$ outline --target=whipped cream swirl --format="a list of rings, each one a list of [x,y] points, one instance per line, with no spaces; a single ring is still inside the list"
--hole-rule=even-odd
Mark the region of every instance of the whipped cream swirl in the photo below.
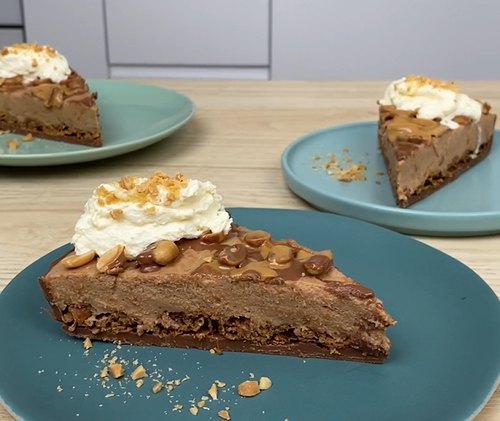
[[[107,184],[102,184],[94,190],[92,197],[86,203],[84,212],[76,224],[73,239],[76,254],[82,254],[93,249],[99,256],[118,244],[125,246],[125,253],[128,258],[134,258],[150,244],[160,240],[177,241],[181,239],[197,238],[208,232],[216,233],[221,232],[228,233],[231,227],[232,220],[222,204],[222,199],[211,182],[188,179],[179,174],[171,178],[160,171],[148,178],[124,177],[118,182]]]
[[[417,117],[424,119],[431,119],[439,118],[441,124],[453,129],[459,128],[459,124],[452,120],[457,116],[465,116],[470,118],[477,123],[482,115],[482,104],[466,95],[459,92],[456,86],[452,83],[447,83],[419,76],[409,76],[392,82],[387,88],[383,99],[379,100],[379,105],[391,105],[401,110],[408,110],[417,111]]]
[[[52,48],[35,44],[14,44],[4,48],[0,52],[0,78],[10,78],[18,76],[22,76],[23,83],[28,84],[37,79],[49,79],[56,83],[66,80],[71,72],[69,65],[65,57]]]

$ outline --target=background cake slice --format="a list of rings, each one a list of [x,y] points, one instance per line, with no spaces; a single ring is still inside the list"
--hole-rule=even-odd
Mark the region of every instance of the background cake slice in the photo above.
[[[33,44],[16,44],[0,50],[0,130],[7,131],[71,143],[90,146],[102,146],[102,141],[98,109],[96,103],[96,93],[90,92],[86,81],[76,72],[69,67],[66,58],[50,47]]]
[[[401,207],[406,207],[426,197],[455,179],[462,173],[485,158],[490,151],[493,139],[496,115],[491,113],[489,105],[475,100],[459,92],[457,87],[453,84],[416,76],[410,76],[391,83],[379,105],[378,141],[386,166],[388,175],[397,204]]]
[[[291,240],[275,240],[265,231],[249,229],[233,224],[212,184],[178,176],[174,178],[158,173],[149,178],[124,177],[119,183],[102,185],[96,189],[76,227],[73,241],[75,249],[53,265],[39,281],[55,317],[70,335],[135,344],[255,352],[312,357],[334,358],[383,363],[391,346],[384,330],[395,323],[374,293],[342,273],[333,265],[331,251],[316,252]]]

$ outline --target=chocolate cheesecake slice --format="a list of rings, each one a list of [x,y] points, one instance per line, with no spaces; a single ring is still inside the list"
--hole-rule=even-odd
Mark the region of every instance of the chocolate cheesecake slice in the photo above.
[[[0,50],[0,130],[23,134],[30,134],[37,137],[89,146],[102,146],[102,139],[99,118],[99,113],[96,103],[97,94],[90,91],[86,81],[76,72],[68,67],[66,59],[50,47],[33,44],[17,44]]]
[[[380,363],[389,355],[390,343],[385,332],[394,322],[373,292],[346,276],[334,265],[331,251],[314,251],[291,240],[274,240],[268,232],[248,229],[234,224],[211,184],[157,173],[148,179],[122,178],[119,183],[102,185],[96,189],[76,227],[74,239],[75,250],[58,260],[39,281],[54,316],[69,334],[78,337],[132,344],[237,351],[341,359]],[[150,237],[140,245],[133,240],[136,226],[140,241],[151,233],[158,236],[152,243]],[[144,226],[146,215],[152,217]]]
[[[388,356],[390,344],[384,330],[394,323],[372,291],[353,281],[332,265],[330,252],[316,252],[301,246],[292,240],[274,241],[267,232],[234,226],[227,235],[211,234],[193,240],[160,241],[152,245],[134,260],[126,260],[122,247],[117,247],[99,259],[71,254],[56,263],[39,281],[55,317],[69,334],[79,337],[133,344],[254,352],[311,357],[334,358],[380,363]]]
[[[496,115],[490,112],[490,107],[487,103],[476,101],[459,92],[455,85],[421,77],[411,76],[395,82],[389,87],[385,98],[379,102],[378,142],[385,162],[390,183],[398,206],[405,208],[423,199],[457,178],[461,174],[484,159],[488,154],[492,146]]]

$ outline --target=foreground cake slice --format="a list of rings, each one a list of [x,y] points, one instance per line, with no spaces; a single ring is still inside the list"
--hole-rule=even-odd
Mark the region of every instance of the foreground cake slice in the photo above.
[[[157,173],[149,178],[123,177],[119,183],[100,185],[87,203],[85,212],[77,223],[73,240],[76,249],[55,263],[39,282],[55,316],[69,334],[79,337],[133,344],[252,352],[342,359],[383,363],[391,346],[384,330],[395,323],[374,293],[343,274],[333,265],[331,251],[314,251],[291,240],[275,240],[265,231],[248,229],[235,224],[223,207],[213,184]]]
[[[384,98],[379,101],[379,113],[378,136],[380,149],[384,158],[389,179],[398,205],[405,208],[433,193],[485,158],[490,151],[493,139],[496,115],[491,113],[489,105],[472,99],[460,93],[455,85],[417,76],[410,76],[394,82],[387,88]]]
[[[0,50],[0,131],[7,131],[76,144],[91,146],[102,146],[102,141],[98,109],[96,103],[96,93],[90,92],[86,81],[76,72],[69,67],[66,58],[50,47],[33,44],[16,44]]]

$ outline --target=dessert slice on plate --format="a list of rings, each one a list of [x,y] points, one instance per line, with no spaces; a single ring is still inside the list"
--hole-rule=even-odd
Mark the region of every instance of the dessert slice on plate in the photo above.
[[[86,81],[76,72],[69,67],[66,58],[50,47],[33,44],[16,44],[3,48],[0,52],[0,130],[29,135],[76,144],[91,146],[102,146],[102,141],[98,109],[96,103],[96,93],[90,92]]]
[[[384,362],[391,346],[384,330],[395,323],[374,293],[343,274],[333,265],[331,251],[314,251],[291,240],[274,240],[268,232],[248,229],[233,223],[212,183],[185,178],[181,175],[171,177],[159,172],[148,178],[124,177],[118,182],[100,185],[86,204],[84,213],[76,224],[73,242],[75,249],[55,263],[39,281],[55,317],[69,334],[78,337],[134,344],[267,353],[308,357],[335,358],[371,362]]]
[[[387,89],[384,98],[379,101],[379,114],[378,135],[379,145],[385,161],[388,175],[396,200],[397,205],[404,208],[426,197],[455,179],[462,173],[485,158],[488,154],[492,145],[496,116],[490,112],[490,106],[485,102],[480,102],[460,93],[456,85],[418,76],[409,76],[391,83]]]

